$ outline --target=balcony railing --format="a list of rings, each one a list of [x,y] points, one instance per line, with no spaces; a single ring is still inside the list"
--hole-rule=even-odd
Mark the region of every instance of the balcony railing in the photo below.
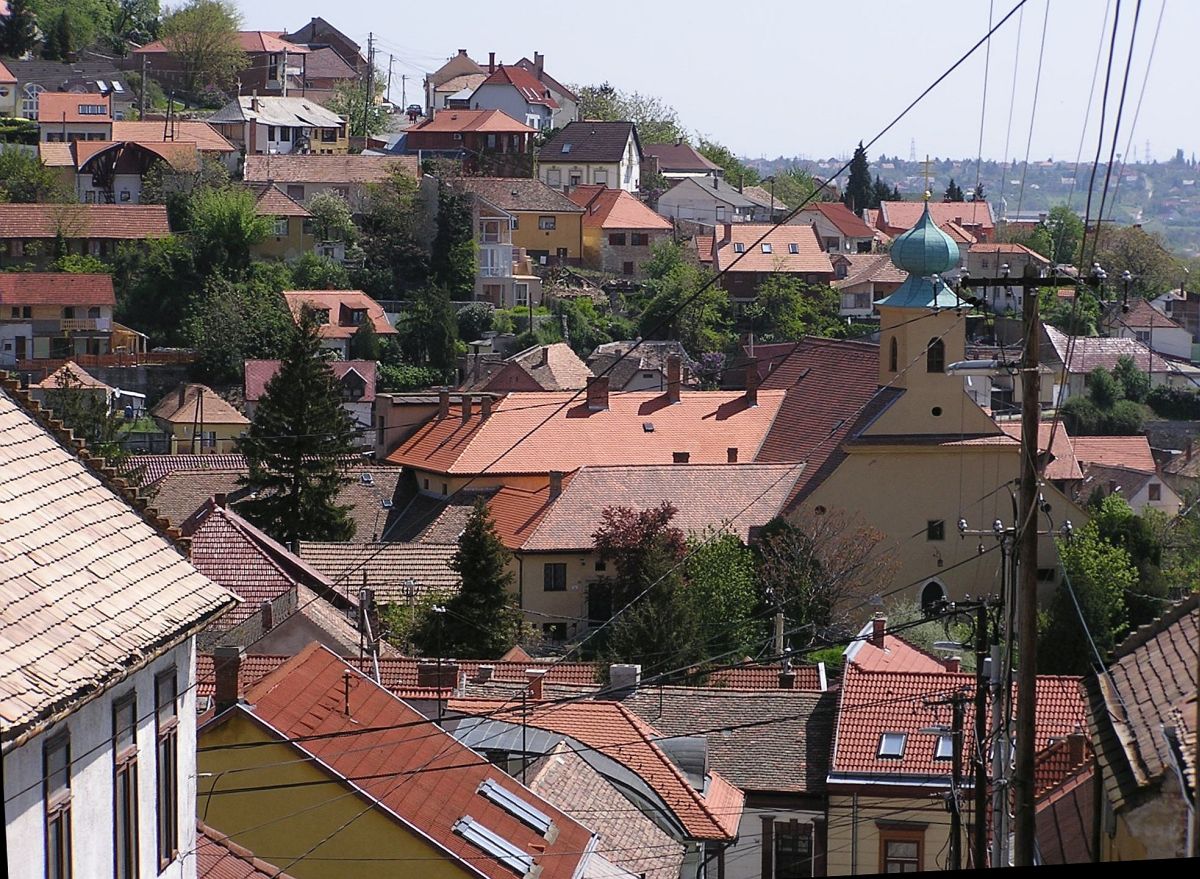
[[[69,331],[111,331],[112,327],[110,318],[64,318],[59,321],[59,329],[64,332]]]
[[[511,266],[481,266],[479,272],[481,277],[489,278],[508,277],[512,276],[513,271]]]

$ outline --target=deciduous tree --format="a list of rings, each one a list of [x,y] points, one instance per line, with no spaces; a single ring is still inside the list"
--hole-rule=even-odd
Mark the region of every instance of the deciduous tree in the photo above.
[[[703,156],[719,166],[724,170],[724,178],[732,187],[741,185],[748,186],[757,185],[761,179],[757,171],[747,165],[728,148],[717,141],[701,137],[697,151]]]
[[[349,135],[353,137],[365,137],[380,134],[387,128],[388,114],[381,101],[385,87],[385,78],[376,70],[372,80],[372,91],[371,100],[367,99],[367,85],[365,77],[355,80],[344,80],[338,83],[327,105],[329,109],[343,117],[347,122]]]
[[[675,109],[656,96],[621,91],[606,82],[599,85],[583,85],[571,87],[579,99],[579,114],[581,119],[608,121],[632,121],[637,127],[642,144],[672,143],[688,139]]]
[[[222,91],[229,91],[234,85],[237,74],[248,65],[248,56],[240,48],[237,37],[241,24],[241,15],[232,0],[188,0],[183,5],[171,11],[162,19],[161,32],[163,41],[169,50],[180,58],[184,90],[193,96],[209,86]]]

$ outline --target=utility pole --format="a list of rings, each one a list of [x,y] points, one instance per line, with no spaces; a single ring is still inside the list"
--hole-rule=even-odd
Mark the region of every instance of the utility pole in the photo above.
[[[148,55],[143,54],[142,59],[142,64],[139,103],[139,120],[145,121],[146,107],[146,83],[148,67],[149,67]]]
[[[962,832],[960,791],[962,783],[962,752],[966,695],[962,692],[956,692],[944,699],[924,702],[926,706],[951,705],[952,721],[950,731],[952,749],[951,788],[947,798],[947,807],[951,814],[948,850],[948,870],[957,871],[962,870]],[[922,728],[921,732],[942,736],[946,734],[945,726]]]
[[[392,97],[391,95],[392,79],[394,63],[394,55],[389,52],[389,60],[388,75],[386,93],[386,98],[390,103]]]
[[[282,59],[283,62],[281,70],[281,93],[283,97],[287,97],[288,82],[287,79],[287,71],[288,55],[286,47],[283,52]]]
[[[988,837],[986,817],[988,797],[988,769],[984,744],[986,740],[986,721],[988,698],[988,682],[985,676],[985,666],[989,649],[987,604],[982,601],[976,611],[976,630],[975,634],[976,672],[974,704],[974,736],[972,761],[975,767],[973,816],[974,822],[974,832],[971,867],[976,870],[983,869],[987,864]]]
[[[375,64],[374,57],[373,32],[370,32],[368,38],[368,65],[364,98],[364,107],[362,123],[362,137],[367,137],[368,122],[373,96]]]
[[[401,78],[402,86],[402,105],[407,109],[406,86],[407,74],[402,74]]]

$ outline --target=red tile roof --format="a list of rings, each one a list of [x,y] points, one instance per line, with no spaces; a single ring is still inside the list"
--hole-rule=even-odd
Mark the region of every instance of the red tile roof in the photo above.
[[[127,151],[141,158],[141,154],[146,153],[163,160],[173,169],[179,171],[198,171],[200,163],[196,145],[190,142],[180,141],[164,141],[140,143],[131,141],[109,140],[101,141],[74,141],[69,146],[73,154],[73,163],[80,173],[89,173],[97,166],[87,167],[88,163],[103,153],[113,151],[114,155],[119,155]],[[54,155],[54,161],[61,161],[60,156]]]
[[[248,402],[257,402],[264,395],[267,384],[279,370],[281,361],[275,360],[245,360],[244,365],[244,399]],[[352,370],[360,375],[366,383],[364,395],[355,402],[369,403],[374,401],[376,384],[376,362],[363,360],[334,360],[328,363],[335,377],[339,381]]]
[[[280,38],[277,32],[255,31],[240,31],[235,35],[238,48],[247,53],[281,53],[285,51],[291,54],[306,54],[310,51],[305,46],[291,43]],[[133,51],[136,53],[157,54],[173,53],[175,49],[171,46],[168,40],[154,40]]]
[[[253,714],[285,737],[306,737],[292,746],[314,757],[323,770],[378,802],[398,820],[424,834],[462,868],[495,879],[512,879],[513,871],[454,831],[455,823],[468,815],[530,856],[544,879],[570,879],[582,872],[595,838],[589,830],[445,733],[411,707],[322,646],[312,644],[246,691],[247,704],[234,709]],[[559,832],[545,837],[479,792],[485,780],[547,814]],[[349,740],[337,734],[354,734]]]
[[[560,106],[552,97],[548,88],[536,78],[534,74],[522,67],[511,65],[500,65],[482,82],[480,87],[487,85],[512,85],[527,103],[543,105],[551,109],[556,109]]]
[[[73,361],[69,360],[39,382],[30,384],[30,388],[37,388],[45,390],[53,390],[67,385],[85,389],[112,391],[112,387],[97,379]]]
[[[1095,772],[1090,764],[1078,770],[1059,785],[1043,795],[1035,805],[1036,841],[1042,864],[1082,864],[1092,861]]]
[[[845,236],[855,238],[872,238],[876,232],[841,202],[817,202],[810,205],[800,212],[799,217],[803,218],[804,213],[811,211],[821,214]]]
[[[136,475],[131,479],[137,487],[144,488],[161,479],[170,473],[181,470],[245,470],[247,466],[244,456],[239,454],[195,454],[161,455],[147,454],[149,455],[132,455],[125,462],[129,472]]]
[[[261,216],[278,217],[292,217],[307,218],[313,215],[299,203],[288,196],[273,184],[263,183],[261,184],[246,184],[253,194],[255,199],[256,213]]]
[[[852,663],[862,671],[919,672],[937,674],[945,672],[947,668],[943,662],[900,637],[884,631],[882,648],[877,646],[870,637],[875,621],[868,621],[859,634],[859,639],[848,646],[844,652],[847,663]]]
[[[1111,321],[1114,325],[1132,328],[1163,329],[1184,329],[1180,324],[1154,306],[1148,301],[1139,297],[1132,301],[1127,312],[1123,312],[1119,306],[1113,311],[1113,317]]]
[[[350,311],[364,310],[373,323],[376,333],[380,335],[394,335],[398,332],[388,321],[381,304],[360,290],[306,291],[282,291],[295,320],[299,321],[304,305],[308,304],[319,310],[329,310],[329,322],[320,327],[320,337],[330,339],[350,339],[358,329],[358,325],[350,323]]]
[[[197,414],[205,424],[223,424],[248,425],[249,421],[245,416],[210,388],[202,384],[184,383],[168,392],[150,411],[152,416],[174,424],[192,424]]]
[[[251,851],[235,843],[224,834],[198,820],[196,848],[197,866],[197,879],[292,879],[291,875],[281,871],[279,867],[257,858]]]
[[[988,253],[992,254],[1015,253],[1029,257],[1032,262],[1043,265],[1049,265],[1050,261],[1041,254],[1022,244],[1009,242],[991,243],[976,242],[970,245],[969,253]]]
[[[1069,374],[1088,374],[1100,365],[1112,372],[1121,357],[1127,356],[1133,359],[1138,370],[1144,372],[1151,368],[1154,373],[1172,373],[1177,371],[1175,365],[1134,338],[1102,337],[1087,337],[1077,336],[1070,351]],[[1066,363],[1071,338],[1054,327],[1043,324],[1043,331],[1050,343],[1054,355],[1060,363]]]
[[[668,231],[673,228],[670,222],[652,210],[630,193],[624,190],[589,184],[576,187],[567,195],[574,203],[584,208],[583,226],[605,229],[629,229],[641,231]]]
[[[40,125],[51,125],[58,123],[77,124],[81,123],[100,124],[109,124],[113,121],[110,97],[89,93],[57,92],[45,91],[38,96],[38,121]],[[80,108],[85,107],[103,107],[102,113],[83,113]]]
[[[245,156],[244,179],[249,182],[301,183],[308,184],[352,184],[383,183],[396,173],[415,179],[420,176],[419,167],[415,156],[389,156],[290,154],[286,155],[249,155]]]
[[[1147,473],[1155,473],[1156,467],[1147,437],[1143,435],[1135,436],[1079,436],[1072,439],[1075,456],[1081,463],[1120,467],[1131,470]]]
[[[655,464],[672,463],[674,452],[689,452],[691,463],[724,463],[730,446],[745,450],[744,460],[754,460],[783,402],[784,391],[759,391],[757,406],[748,407],[742,393],[720,391],[702,392],[682,391],[680,403],[668,405],[665,394],[654,392],[610,393],[608,409],[590,410],[584,394],[544,392],[512,393],[493,406],[490,418],[483,420],[477,407],[464,423],[459,407],[452,407],[448,418],[428,422],[389,455],[388,462],[450,474],[501,473],[545,473],[551,470],[572,471],[583,465]]]
[[[882,285],[899,285],[907,279],[908,273],[896,267],[888,253],[854,254],[850,252],[831,256],[831,262],[836,266],[844,260],[847,268],[847,277],[833,281],[832,286],[841,289],[869,282]]]
[[[920,732],[921,728],[942,724],[949,726],[950,706],[927,706],[924,701],[943,699],[959,691],[971,696],[976,682],[973,673],[865,671],[850,662],[843,675],[831,776],[886,776],[902,783],[903,776],[947,776],[950,771],[949,760],[935,760],[937,736]],[[1040,675],[1037,686],[1036,751],[1041,752],[1056,740],[1086,726],[1086,709],[1078,689],[1080,678]],[[907,738],[901,759],[878,757],[881,737],[884,732],[903,733]],[[964,754],[973,750],[973,706],[969,701],[965,713]]]
[[[1053,459],[1047,464],[1044,474],[1045,478],[1052,480],[1078,480],[1083,478],[1079,460],[1074,444],[1078,438],[1071,438],[1063,422],[1042,421],[1039,425],[1038,445],[1040,453],[1044,453],[1053,433],[1054,448],[1052,450]],[[1019,421],[997,421],[998,426],[1009,436],[1019,441],[1021,437],[1021,426]]]
[[[113,139],[119,141],[135,141],[141,143],[162,142],[169,141],[192,142],[202,152],[212,152],[229,153],[236,152],[237,148],[207,122],[194,120],[177,121],[168,126],[161,121],[142,121],[114,120],[112,134]]]
[[[414,132],[461,132],[512,133],[516,134],[535,133],[535,129],[513,118],[500,110],[457,110],[447,109],[439,112],[432,118],[411,129]]]
[[[833,275],[833,268],[828,255],[823,251],[812,227],[807,225],[789,225],[775,226],[751,223],[728,223],[718,229],[714,249],[713,269],[732,272],[769,273],[775,272]],[[736,253],[736,244],[743,245],[744,253]],[[762,243],[755,243],[766,234]],[[793,245],[798,252],[790,253]]]
[[[31,204],[0,204],[0,238],[56,238],[60,233],[69,239],[139,239],[165,237],[171,233],[166,207],[161,205]]]
[[[0,82],[9,83],[9,82],[14,83],[18,80],[11,72],[1,61],[0,63]],[[3,11],[5,15],[7,11]]]
[[[549,484],[536,490],[507,486],[503,487],[488,499],[488,509],[499,537],[506,547],[517,550],[522,547],[552,507],[549,498]],[[573,473],[564,476],[564,487],[569,485],[573,478]]]
[[[115,296],[111,275],[102,274],[48,273],[1,273],[0,278],[0,305],[20,305],[115,306]]]
[[[928,205],[932,219],[940,228],[953,223],[968,230],[978,226],[986,233],[994,231],[995,226],[990,206],[986,201],[976,202],[944,202],[930,201]],[[924,201],[883,201],[876,219],[876,224],[882,231],[892,234],[912,228],[919,221],[925,206]]]
[[[742,666],[714,671],[708,675],[707,686],[711,688],[722,688],[751,691],[780,689],[780,669],[778,665],[768,666]],[[821,687],[819,670],[816,665],[802,664],[793,664],[791,669],[795,676],[793,690],[820,691]]]
[[[657,159],[660,172],[665,173],[675,172],[708,175],[722,168],[701,154],[689,144],[680,142],[673,144],[643,144],[643,152],[647,159]]]
[[[565,735],[627,767],[641,777],[663,800],[683,826],[688,839],[730,841],[736,837],[745,795],[716,772],[711,772],[707,788],[703,793],[694,789],[680,769],[654,741],[663,735],[619,702],[587,700],[583,701],[533,704],[523,715],[529,726]],[[475,715],[485,715],[496,720],[521,723],[523,718],[521,707],[510,702],[481,699],[450,699],[449,710]]]

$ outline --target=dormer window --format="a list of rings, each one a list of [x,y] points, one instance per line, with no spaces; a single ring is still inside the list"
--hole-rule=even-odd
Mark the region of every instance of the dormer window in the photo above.
[[[946,732],[946,734],[939,735],[936,743],[934,759],[938,761],[949,760],[953,759],[953,735]]]
[[[350,309],[350,324],[356,326],[362,325],[366,320],[367,313],[366,309]]]
[[[877,753],[877,757],[881,759],[898,759],[902,758],[905,750],[907,734],[899,732],[886,732],[881,734]]]
[[[78,110],[79,115],[88,115],[105,116],[109,114],[106,105],[80,104]]]

